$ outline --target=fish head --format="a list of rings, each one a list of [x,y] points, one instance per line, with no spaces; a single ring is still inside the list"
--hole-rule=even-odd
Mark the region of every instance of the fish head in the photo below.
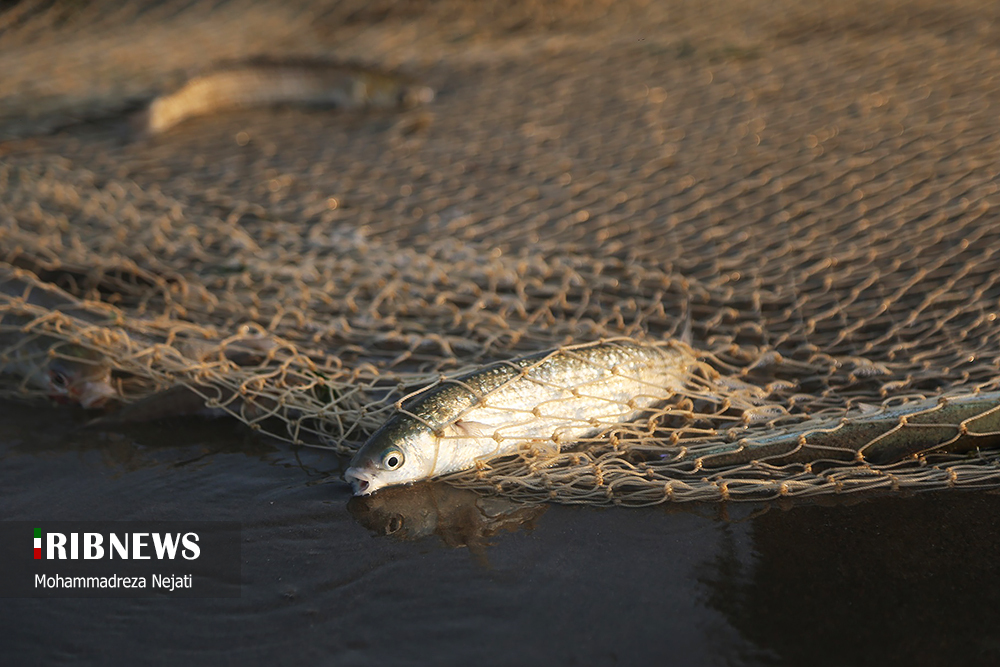
[[[352,484],[356,496],[368,495],[383,487],[410,483],[430,477],[433,473],[439,439],[430,426],[419,420],[408,415],[400,414],[392,418],[373,434],[355,455],[345,474],[345,480]]]
[[[406,108],[411,108],[431,103],[435,97],[435,92],[432,88],[425,86],[412,85],[408,86],[404,86],[400,94],[398,102],[399,106]]]
[[[68,353],[64,350],[60,350],[65,356],[58,356],[52,359],[48,367],[49,396],[58,402],[78,404],[87,409],[101,407],[110,399],[118,395],[111,383],[111,368],[99,355],[83,348],[71,348]]]
[[[399,107],[407,109],[431,103],[435,96],[435,91],[429,87],[413,83],[404,78],[390,75],[379,75],[370,73],[360,82],[361,88],[360,94],[355,94],[356,98],[364,100],[368,105],[378,108],[390,108]]]

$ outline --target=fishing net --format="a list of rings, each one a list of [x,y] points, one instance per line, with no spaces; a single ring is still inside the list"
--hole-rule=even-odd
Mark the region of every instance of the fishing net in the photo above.
[[[447,478],[450,483],[515,499],[630,504],[828,494],[867,490],[995,487],[999,484],[1000,226],[998,219],[1000,8],[989,2],[845,2],[829,8],[801,2],[545,2],[263,3],[234,1],[219,3],[17,3],[0,14],[0,364],[0,382],[6,396],[62,400],[105,411],[103,419],[142,420],[181,413],[227,414],[269,437],[350,453],[405,403],[493,363],[613,339],[686,347],[685,382],[650,388],[660,398],[616,424],[601,419],[571,447],[527,446]],[[409,73],[438,91],[432,105],[400,110],[249,109],[193,119],[153,139],[135,134],[129,115],[213,62],[261,55],[349,58]],[[581,391],[579,378],[550,376],[568,396]]]

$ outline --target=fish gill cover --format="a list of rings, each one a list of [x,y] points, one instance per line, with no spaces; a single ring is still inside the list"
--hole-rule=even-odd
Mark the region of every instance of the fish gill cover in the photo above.
[[[407,3],[370,17],[362,4],[291,6],[231,1],[215,13],[153,5],[144,12],[108,11],[114,5],[16,5],[0,24],[0,93],[0,380],[7,396],[59,399],[124,419],[144,419],[170,410],[226,414],[269,436],[351,454],[386,422],[419,419],[443,442],[462,414],[434,423],[420,399],[507,362],[549,393],[529,404],[511,404],[501,385],[470,393],[477,408],[566,422],[445,477],[451,484],[518,499],[633,505],[676,501],[804,496],[886,488],[1000,487],[1000,331],[1000,246],[996,67],[1000,58],[987,26],[1000,10],[991,3],[964,2],[943,13],[931,1],[822,8],[787,3],[524,3],[499,24],[483,20],[493,3]],[[151,139],[130,137],[116,113],[167,90],[177,71],[252,56],[328,55],[335,45],[337,56],[402,67],[441,93],[429,107],[330,113],[285,109],[200,118]],[[591,358],[591,375],[561,374],[545,362],[607,341],[683,350],[681,374],[656,380],[640,365]],[[628,392],[598,396],[598,414],[577,414],[582,398],[624,374]],[[470,417],[461,434],[503,440],[503,433]],[[219,39],[239,15],[245,41]],[[393,37],[396,24],[411,25],[405,40]]]

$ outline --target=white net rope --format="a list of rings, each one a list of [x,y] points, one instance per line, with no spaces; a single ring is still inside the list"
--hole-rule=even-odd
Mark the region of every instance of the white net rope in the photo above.
[[[781,13],[753,3],[659,6],[617,2],[610,22],[591,21],[598,4],[529,3],[515,10],[520,23],[489,20],[491,4],[444,3],[371,13],[352,3],[282,7],[232,1],[209,11],[160,3],[138,12],[112,3],[99,12],[24,2],[0,15],[0,63],[9,74],[0,93],[0,384],[5,395],[72,402],[126,421],[184,413],[227,414],[270,437],[351,453],[384,422],[400,414],[431,421],[412,405],[443,387],[460,387],[497,362],[526,374],[529,398],[509,399],[502,388],[472,388],[480,425],[441,439],[481,436],[519,443],[446,478],[454,484],[518,499],[627,504],[812,495],[866,490],[998,486],[1000,249],[996,67],[1000,54],[987,29],[998,10],[989,3],[964,2],[945,14],[922,2],[810,8],[789,2]],[[427,108],[330,113],[298,109],[258,109],[191,120],[153,139],[135,137],[120,112],[178,84],[178,71],[262,53],[360,57],[416,73],[440,94]],[[683,363],[671,381],[651,373],[648,358],[592,358],[586,350],[611,343],[677,351]],[[589,373],[553,363],[584,354]],[[170,42],[198,25],[194,48]],[[227,40],[239,15],[245,42]]]

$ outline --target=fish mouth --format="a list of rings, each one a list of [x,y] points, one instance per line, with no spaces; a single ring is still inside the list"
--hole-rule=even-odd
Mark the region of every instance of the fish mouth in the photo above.
[[[344,474],[345,480],[352,485],[356,496],[364,496],[369,495],[378,489],[384,486],[384,483],[376,478],[373,473],[357,467],[351,467],[346,470]]]
[[[435,92],[432,88],[425,86],[417,86],[404,90],[402,97],[402,102],[405,107],[413,107],[421,105],[428,104],[434,100],[435,96]]]
[[[118,397],[118,391],[105,381],[82,381],[66,387],[50,387],[49,397],[59,403],[71,404],[75,403],[86,409],[93,409],[102,407],[110,400]]]
[[[109,400],[118,396],[117,391],[105,382],[85,382],[79,393],[78,399],[82,407],[86,409],[97,408],[102,406]]]

